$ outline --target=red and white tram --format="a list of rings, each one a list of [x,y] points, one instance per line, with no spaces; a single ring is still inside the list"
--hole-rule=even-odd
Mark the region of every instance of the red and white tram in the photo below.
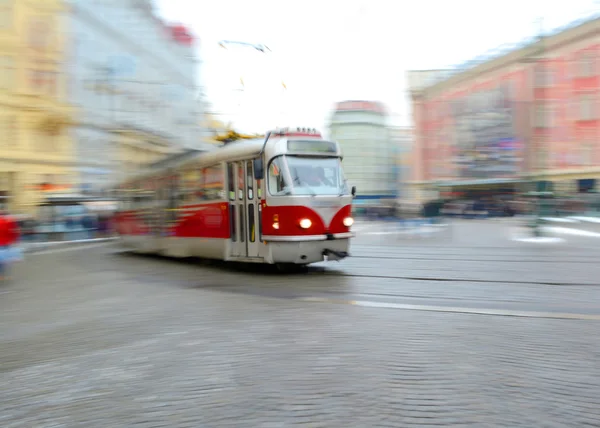
[[[207,152],[188,152],[151,166],[119,187],[121,207],[114,220],[123,246],[135,252],[160,254],[173,257],[193,257],[286,265],[315,263],[325,260],[339,260],[348,256],[352,225],[351,206],[355,188],[349,189],[341,167],[342,154],[338,143],[324,140],[317,131],[297,128],[294,132],[287,129],[268,132],[265,139],[238,141]]]

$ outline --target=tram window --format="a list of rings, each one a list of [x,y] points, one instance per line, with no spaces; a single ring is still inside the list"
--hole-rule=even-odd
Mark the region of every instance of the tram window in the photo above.
[[[249,204],[248,207],[248,217],[249,237],[249,241],[251,242],[255,242],[255,221],[254,204]]]
[[[244,190],[244,170],[243,163],[239,163],[238,166],[238,198],[239,200],[243,200]]]
[[[234,202],[235,198],[235,176],[233,164],[229,163],[227,166],[228,182],[228,188],[229,200]]]
[[[262,198],[262,180],[257,180],[257,196],[259,200]]]
[[[274,159],[270,162],[268,173],[268,182],[269,192],[272,194],[277,194],[282,191],[288,186],[285,180],[283,172],[283,157],[279,157]]]
[[[203,183],[201,190],[203,200],[218,200],[222,198],[224,186],[224,172],[222,164],[212,166],[202,169]]]
[[[193,204],[197,201],[198,197],[198,191],[201,187],[201,176],[200,171],[196,168],[191,168],[184,171],[183,176],[183,180],[181,192],[182,194],[182,204]]]
[[[195,202],[198,202],[204,199],[204,182],[205,178],[203,174],[201,169],[198,169],[197,171],[195,188],[194,189],[194,198]]]
[[[237,239],[236,234],[236,207],[234,204],[230,204],[230,214],[229,218],[230,222],[230,228],[231,238],[232,242],[236,242]]]
[[[246,166],[246,176],[247,196],[248,200],[252,200],[254,196],[253,193],[253,170],[252,168],[253,166],[251,161],[247,161]]]
[[[239,211],[240,231],[240,242],[245,242],[245,236],[244,217],[244,211],[241,206]]]
[[[177,219],[177,211],[179,199],[177,183],[174,179],[169,188],[168,201],[168,220],[171,222],[175,222]]]

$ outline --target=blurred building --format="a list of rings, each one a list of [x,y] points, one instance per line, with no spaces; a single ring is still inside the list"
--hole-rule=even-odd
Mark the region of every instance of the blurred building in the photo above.
[[[65,58],[65,42],[66,32],[61,18],[65,11],[64,2],[59,0],[47,0],[43,2],[33,2],[24,0],[0,1],[0,158],[0,198],[12,212],[33,212],[47,191],[69,188],[73,181],[70,171],[72,160],[72,146],[67,130],[73,115],[73,109],[69,105],[66,94],[66,77],[60,68]]]
[[[344,171],[350,184],[357,187],[357,202],[371,200],[392,199],[396,197],[397,182],[396,175],[396,155],[387,124],[387,116],[384,106],[378,102],[364,101],[345,101],[337,104],[330,120],[329,131],[330,137],[341,145],[344,157],[343,161]]]
[[[116,179],[121,179],[144,164],[151,163],[166,155],[201,145],[200,126],[202,103],[198,90],[199,62],[196,56],[195,41],[186,28],[166,24],[155,14],[151,0],[128,0],[105,2],[93,0],[73,0],[70,11],[70,59],[65,64],[65,72],[70,75],[69,99],[78,107],[78,121],[71,131],[76,144],[77,166],[82,190],[94,193]]]
[[[532,188],[531,183],[537,183],[537,189],[553,190],[558,193],[599,189],[600,167],[600,38],[600,18],[596,15],[579,21],[547,35],[482,57],[452,70],[412,71],[408,76],[415,126],[414,170],[412,183],[420,199],[428,199],[437,193],[436,189],[452,194],[468,192],[514,192]]]
[[[411,170],[414,135],[412,127],[393,127],[389,128],[391,145],[394,152],[396,171],[396,194],[398,199],[409,200],[413,199],[408,184],[411,179]]]

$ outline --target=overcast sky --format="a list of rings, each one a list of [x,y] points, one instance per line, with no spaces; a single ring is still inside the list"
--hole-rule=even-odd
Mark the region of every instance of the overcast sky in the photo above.
[[[410,121],[405,82],[405,71],[413,69],[444,68],[467,61],[495,47],[516,42],[535,35],[539,27],[536,22],[541,16],[545,29],[556,28],[600,9],[600,2],[596,0],[545,1],[541,0],[506,0],[499,2],[468,0],[422,0],[418,2],[390,0],[222,0],[209,2],[185,0],[156,0],[159,13],[170,22],[179,22],[189,27],[200,40],[198,48],[202,63],[200,81],[215,111],[221,114],[221,120],[232,121],[239,130],[246,132],[262,132],[277,126],[305,126],[323,129],[335,102],[352,98],[383,101],[392,112],[390,123],[397,125],[408,125]],[[271,53],[263,54],[250,48],[232,46],[226,50],[217,46],[220,39],[263,44],[272,49]]]

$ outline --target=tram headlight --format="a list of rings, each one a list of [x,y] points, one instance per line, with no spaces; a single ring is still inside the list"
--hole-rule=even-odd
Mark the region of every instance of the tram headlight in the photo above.
[[[344,226],[349,227],[353,226],[354,220],[352,217],[347,217],[343,219],[343,222]]]
[[[311,227],[312,223],[309,219],[301,219],[299,223],[300,227],[304,229],[307,229]]]
[[[274,216],[273,214],[273,226],[272,224],[273,229],[278,230],[279,228],[279,217],[276,213]]]

